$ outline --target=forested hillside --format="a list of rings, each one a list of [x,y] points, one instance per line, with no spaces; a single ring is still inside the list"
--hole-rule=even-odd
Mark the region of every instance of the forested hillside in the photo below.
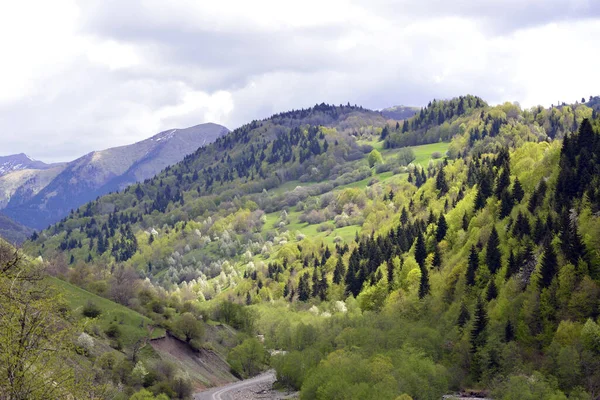
[[[23,248],[33,256],[41,255],[54,275],[141,312],[157,325],[186,335],[175,323],[184,318],[220,321],[244,332],[227,358],[235,374],[250,377],[268,364],[276,367],[279,384],[300,390],[302,399],[394,399],[405,393],[415,399],[440,399],[442,394],[468,388],[488,392],[495,398],[600,398],[600,375],[600,123],[594,110],[585,103],[523,110],[516,104],[491,105],[471,95],[449,100],[436,100],[406,121],[393,121],[362,107],[322,105],[283,113],[242,126],[146,181],[88,203],[48,229],[34,234]],[[269,358],[265,349],[287,350]],[[264,344],[254,338],[255,333],[264,335]]]

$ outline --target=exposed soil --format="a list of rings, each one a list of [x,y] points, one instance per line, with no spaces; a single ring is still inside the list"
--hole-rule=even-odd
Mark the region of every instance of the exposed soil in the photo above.
[[[202,349],[198,351],[192,348],[186,343],[167,333],[166,337],[152,340],[149,343],[162,358],[176,363],[188,373],[194,384],[197,391],[205,388],[224,385],[239,380],[230,373],[229,364],[216,353],[210,350]]]

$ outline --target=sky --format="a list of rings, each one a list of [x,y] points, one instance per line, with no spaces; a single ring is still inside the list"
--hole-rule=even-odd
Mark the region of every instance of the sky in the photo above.
[[[269,0],[172,0],[65,0],[39,1],[4,1],[0,6],[0,48],[3,54],[0,70],[0,155],[24,152],[44,162],[70,161],[91,151],[132,143],[170,128],[182,128],[206,122],[220,123],[231,129],[278,112],[312,106],[317,103],[358,104],[373,110],[395,105],[425,106],[432,99],[450,98],[468,93],[480,96],[492,104],[517,101],[524,107],[570,102],[600,94],[600,0],[311,0],[295,1]]]

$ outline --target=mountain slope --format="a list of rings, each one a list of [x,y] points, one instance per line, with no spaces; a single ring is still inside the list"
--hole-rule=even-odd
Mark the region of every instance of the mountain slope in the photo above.
[[[600,295],[600,124],[591,108],[581,104],[523,110],[516,104],[489,105],[473,95],[433,102],[404,124],[390,124],[378,113],[360,108],[319,105],[307,110],[291,111],[245,125],[140,184],[90,202],[25,244],[25,250],[49,260],[68,259],[80,285],[95,291],[98,275],[111,276],[109,265],[136,270],[142,290],[131,289],[124,301],[166,325],[178,313],[196,309],[213,319],[243,326],[248,334],[263,333],[266,348],[286,350],[271,359],[281,383],[300,390],[303,398],[331,397],[393,399],[406,392],[414,398],[437,399],[450,390],[469,388],[492,390],[495,398],[595,398],[600,391],[600,329],[598,324]],[[259,353],[262,345],[247,339],[228,358],[238,374],[256,373],[257,368],[244,369],[246,352]]]
[[[0,156],[0,176],[7,174],[14,171],[29,169],[40,170],[50,168],[56,164],[46,164],[40,161],[35,160],[23,153],[5,156]]]
[[[10,243],[19,245],[29,238],[29,236],[33,233],[32,229],[24,226],[12,220],[6,216],[0,213],[0,237],[4,239]]]
[[[152,177],[166,167],[179,161],[186,155],[194,151],[199,147],[211,142],[229,131],[224,126],[208,123],[184,129],[175,129],[162,132],[146,140],[133,144],[90,153],[68,164],[47,183],[47,179],[51,174],[32,173],[31,178],[24,170],[8,175],[5,180],[8,191],[12,193],[4,211],[8,216],[27,226],[40,229],[67,215],[71,209],[108,192],[120,190],[133,183]],[[17,185],[25,179],[25,185]],[[58,171],[52,168],[53,173]]]

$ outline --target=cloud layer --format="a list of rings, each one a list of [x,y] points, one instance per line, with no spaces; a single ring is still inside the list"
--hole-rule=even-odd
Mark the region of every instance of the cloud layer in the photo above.
[[[286,109],[305,107],[321,102],[361,104],[374,109],[398,104],[423,105],[433,98],[445,98],[467,93],[478,94],[490,102],[517,101],[526,106],[576,100],[600,93],[600,75],[596,71],[600,58],[600,3],[594,0],[503,0],[477,1],[341,0],[290,2],[265,0],[212,2],[188,0],[169,2],[155,0],[87,1],[56,0],[52,2],[26,0],[0,6],[0,47],[6,51],[0,69],[0,154],[24,152],[44,161],[70,160],[89,151],[130,143],[172,127],[185,127],[204,122],[218,122],[232,129],[244,123]]]

